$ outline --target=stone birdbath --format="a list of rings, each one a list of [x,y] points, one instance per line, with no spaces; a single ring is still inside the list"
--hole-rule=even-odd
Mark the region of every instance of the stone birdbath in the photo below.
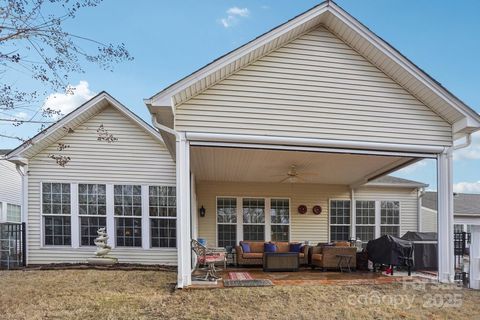
[[[111,251],[111,247],[107,243],[109,237],[106,232],[106,228],[100,228],[96,231],[98,236],[94,242],[97,247],[95,254],[95,257],[88,258],[87,260],[89,264],[104,265],[112,265],[118,263],[118,259],[114,257],[106,256]]]

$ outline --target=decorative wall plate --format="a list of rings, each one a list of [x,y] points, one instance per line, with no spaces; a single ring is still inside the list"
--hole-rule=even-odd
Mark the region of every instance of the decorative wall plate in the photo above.
[[[317,215],[321,214],[322,211],[322,207],[318,205],[314,205],[316,206],[313,206],[312,210],[315,215]]]
[[[300,205],[298,208],[298,213],[303,214],[305,214],[307,211],[307,207],[304,205]]]

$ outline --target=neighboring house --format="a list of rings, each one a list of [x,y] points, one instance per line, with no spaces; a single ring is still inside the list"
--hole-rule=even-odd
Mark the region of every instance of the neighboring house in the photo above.
[[[476,194],[454,193],[454,231],[459,232],[466,231],[470,232],[470,226],[476,224],[480,224],[480,194]],[[425,232],[437,232],[437,192],[425,192],[421,197],[421,229]]]
[[[21,203],[22,199],[21,195],[22,189],[21,183],[22,183],[20,174],[16,169],[16,165],[6,160],[4,157],[10,150],[0,150],[0,222],[13,222],[17,223],[22,221],[21,210]]]
[[[480,128],[480,116],[389,45],[332,2],[324,2],[222,57],[177,82],[145,101],[158,132],[140,120],[107,93],[101,93],[25,144],[9,153],[9,159],[23,167],[27,192],[28,263],[83,262],[94,250],[91,246],[97,227],[106,225],[114,255],[124,262],[178,264],[178,287],[190,286],[192,262],[190,242],[192,238],[205,237],[211,245],[231,245],[241,240],[335,241],[358,237],[366,239],[385,233],[398,234],[418,229],[418,190],[423,185],[408,181],[392,186],[391,179],[375,181],[379,177],[426,158],[438,159],[439,219],[439,279],[446,283],[454,277],[451,227],[448,208],[452,201],[451,164],[454,141],[467,137]]]

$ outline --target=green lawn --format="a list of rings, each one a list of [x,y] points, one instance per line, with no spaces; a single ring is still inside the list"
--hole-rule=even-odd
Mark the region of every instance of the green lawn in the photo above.
[[[341,286],[330,285],[324,286],[281,286],[262,288],[240,288],[218,289],[174,290],[175,273],[160,271],[114,271],[92,270],[54,270],[46,271],[0,271],[0,319],[196,319],[378,319],[401,318],[412,319],[480,319],[480,292],[470,290],[434,286],[406,288],[401,284]]]

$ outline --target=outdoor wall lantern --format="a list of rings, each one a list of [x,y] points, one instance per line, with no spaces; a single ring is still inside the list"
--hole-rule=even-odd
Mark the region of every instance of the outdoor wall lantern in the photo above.
[[[200,209],[199,208],[199,213],[200,217],[203,217],[201,218],[205,217],[206,211],[206,210],[203,205],[202,205]]]

